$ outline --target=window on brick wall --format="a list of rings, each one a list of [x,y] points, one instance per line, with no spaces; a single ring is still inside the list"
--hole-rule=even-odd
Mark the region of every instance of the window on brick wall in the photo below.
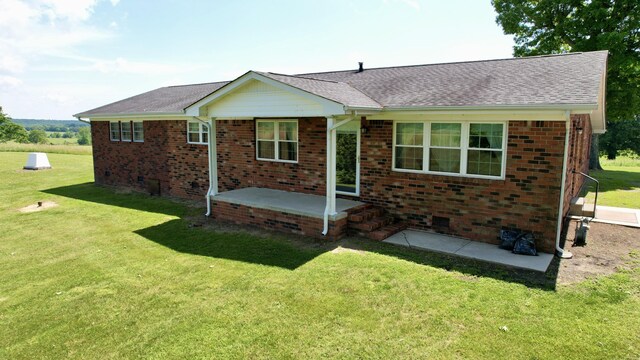
[[[119,122],[111,122],[109,123],[110,133],[110,140],[113,141],[120,141],[120,129]]]
[[[132,123],[133,125],[133,141],[136,142],[144,142],[144,131],[143,122],[139,121],[137,121]]]
[[[121,135],[121,141],[123,141],[130,142],[132,139],[131,122],[122,122],[120,123]]]
[[[398,171],[489,178],[504,178],[504,172],[506,137],[506,123],[480,122],[395,121],[394,126],[393,170]]]
[[[206,125],[199,122],[193,121],[189,121],[187,124],[187,142],[193,144],[208,144],[208,133]]]
[[[256,139],[257,149],[256,154],[258,160],[263,160],[287,162],[297,162],[298,158],[298,124],[297,120],[257,120],[256,127]]]

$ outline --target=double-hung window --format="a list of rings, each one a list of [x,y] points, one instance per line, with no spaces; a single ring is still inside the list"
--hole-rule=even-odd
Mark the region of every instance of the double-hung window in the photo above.
[[[122,122],[120,123],[121,135],[121,141],[130,142],[132,139],[131,122]]]
[[[132,123],[133,125],[133,141],[136,142],[144,142],[144,135],[143,122],[137,121]]]
[[[120,126],[119,122],[115,121],[117,122],[111,122],[109,123],[110,135],[110,140],[113,141],[120,141]]]
[[[266,160],[286,162],[297,162],[298,158],[298,124],[297,120],[257,120],[256,127],[257,129],[256,133],[257,155],[257,160]]]
[[[478,122],[437,122],[419,121],[407,122],[397,121],[394,125],[394,153],[393,170],[404,171],[492,178],[504,178],[504,173],[506,130],[506,123]]]
[[[202,123],[194,121],[188,121],[187,126],[187,142],[193,144],[208,144],[208,131],[206,125]]]

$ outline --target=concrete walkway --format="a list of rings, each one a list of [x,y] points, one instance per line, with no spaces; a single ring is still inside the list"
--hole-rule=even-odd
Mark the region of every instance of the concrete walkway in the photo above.
[[[553,258],[553,254],[541,253],[537,256],[516,255],[507,250],[501,249],[496,245],[488,244],[455,237],[429,232],[414,230],[405,230],[386,239],[383,242],[444,253],[512,267],[541,272],[546,272]]]
[[[596,222],[627,226],[640,228],[640,209],[634,209],[613,207],[603,206],[597,206],[596,217],[593,221]]]

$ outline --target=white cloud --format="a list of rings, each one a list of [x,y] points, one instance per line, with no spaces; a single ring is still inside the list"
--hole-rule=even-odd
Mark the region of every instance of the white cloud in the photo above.
[[[0,75],[0,86],[18,86],[22,84],[22,80],[18,78],[12,76],[4,75]]]
[[[119,4],[120,0],[110,0],[110,1],[113,7],[114,5],[114,7],[117,6]]]
[[[99,29],[87,23],[93,12],[98,0],[34,0],[28,1],[6,0],[0,0],[0,55],[0,71],[11,72],[19,72],[24,70],[30,62],[42,55],[55,56],[61,53],[69,52],[76,46],[107,38],[113,35],[107,31]]]
[[[417,0],[384,0],[384,3],[391,3],[389,2],[397,3],[401,3],[414,9],[418,11],[422,10],[421,9],[421,6],[419,1]]]
[[[0,72],[19,73],[23,71],[26,65],[25,61],[18,57],[6,53],[1,55],[0,56]]]

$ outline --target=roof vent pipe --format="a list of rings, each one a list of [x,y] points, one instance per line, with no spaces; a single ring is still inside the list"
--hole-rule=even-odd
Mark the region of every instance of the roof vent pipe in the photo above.
[[[363,62],[358,62],[359,66],[358,72],[362,72],[364,71],[363,66]]]

